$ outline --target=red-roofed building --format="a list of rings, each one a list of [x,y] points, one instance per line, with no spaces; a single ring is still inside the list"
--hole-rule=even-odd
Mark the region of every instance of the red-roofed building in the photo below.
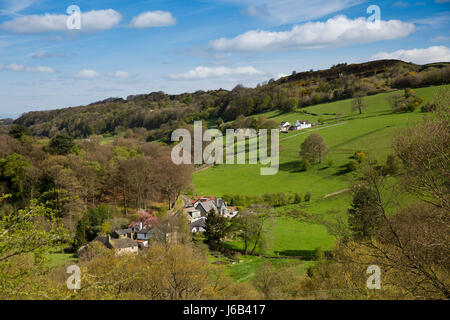
[[[216,200],[216,197],[212,196],[199,196],[195,198],[193,202],[193,206],[196,207],[198,203],[204,202],[212,200]]]

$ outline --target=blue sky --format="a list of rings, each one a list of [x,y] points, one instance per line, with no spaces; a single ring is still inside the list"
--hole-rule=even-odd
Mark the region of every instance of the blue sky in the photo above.
[[[340,62],[356,63],[381,58],[396,58],[421,64],[438,61],[450,61],[450,0],[408,1],[315,0],[213,0],[209,1],[165,0],[142,1],[106,0],[97,1],[15,0],[0,0],[0,117],[17,117],[23,112],[82,105],[110,97],[126,97],[127,95],[160,91],[175,93],[222,88],[229,89],[240,83],[249,86],[296,71],[323,69]],[[81,11],[81,30],[68,30],[66,23],[68,18],[67,7],[77,5]],[[367,9],[371,4],[380,7],[381,21],[378,27],[367,23]]]

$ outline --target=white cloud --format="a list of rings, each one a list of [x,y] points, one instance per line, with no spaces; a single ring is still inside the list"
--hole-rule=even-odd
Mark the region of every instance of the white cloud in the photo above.
[[[75,78],[84,79],[92,79],[99,78],[100,76],[100,75],[97,71],[90,69],[83,69],[75,75]]]
[[[253,75],[262,74],[263,72],[252,67],[253,66],[232,68],[226,67],[212,67],[198,66],[196,68],[184,73],[175,74],[169,75],[169,79],[184,80],[198,79],[219,78],[231,76],[248,76]]]
[[[26,72],[50,73],[54,73],[56,71],[52,68],[47,66],[26,66],[14,63],[10,63],[12,64],[4,65],[0,65],[0,70],[12,71],[19,72],[23,71]]]
[[[128,27],[135,28],[145,28],[156,27],[171,26],[176,24],[177,20],[173,17],[171,13],[166,11],[147,11],[149,12],[144,12],[133,18]]]
[[[37,0],[4,0],[2,8],[0,10],[0,14],[5,15],[15,15],[19,12],[29,7],[34,4]]]
[[[414,6],[423,6],[426,4],[423,2],[416,2],[412,3],[408,2],[398,1],[392,5],[393,7],[408,8]]]
[[[63,56],[62,55],[58,53],[52,53],[41,51],[40,52],[36,52],[29,55],[30,58],[37,59],[58,58]]]
[[[117,71],[113,73],[109,73],[110,76],[116,78],[123,79],[127,79],[131,77],[131,76],[128,72],[122,71]]]
[[[25,66],[14,63],[4,66],[1,67],[2,70],[15,71],[23,71],[25,70]]]
[[[38,66],[34,67],[29,67],[26,69],[30,72],[34,72],[49,73],[53,73],[55,72],[53,68],[46,66]]]
[[[450,41],[450,36],[437,36],[433,38],[430,40],[434,42],[439,42]]]
[[[376,59],[396,59],[419,64],[423,64],[437,62],[450,62],[450,49],[445,46],[432,46],[432,47],[420,49],[402,50],[391,52],[381,52],[375,55],[371,58]]]
[[[291,30],[278,32],[261,30],[252,30],[244,33],[234,38],[222,38],[211,41],[209,45],[213,50],[220,51],[238,51],[245,52],[274,51],[315,48],[362,43],[367,43],[382,40],[391,40],[409,35],[415,31],[415,26],[411,23],[406,23],[398,20],[380,21],[380,28],[376,28],[364,18],[350,19],[344,16],[340,15],[327,20],[326,22],[311,22],[300,25],[293,26]]]
[[[281,24],[296,23],[315,19],[332,14],[365,2],[365,0],[294,0],[223,0],[220,1],[234,3],[245,8],[241,12],[246,15],[263,17],[268,20],[277,25]]]
[[[0,29],[2,29],[13,33],[24,34],[63,31],[68,31],[67,24],[68,15],[49,14],[47,13],[43,15],[26,15],[18,17],[0,24]],[[81,13],[81,30],[69,30],[72,31],[91,32],[111,29],[121,21],[122,17],[119,13],[112,9],[105,10],[100,10],[85,12]]]
[[[267,5],[251,5],[249,6],[243,10],[241,10],[241,13],[248,16],[258,17],[263,16],[269,16]]]

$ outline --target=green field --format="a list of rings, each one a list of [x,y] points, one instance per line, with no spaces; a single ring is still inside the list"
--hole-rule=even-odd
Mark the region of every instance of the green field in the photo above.
[[[391,141],[397,130],[406,126],[410,122],[421,118],[420,109],[413,113],[391,114],[386,98],[395,93],[384,93],[364,98],[368,107],[361,115],[351,114],[351,100],[346,100],[309,107],[304,109],[320,115],[314,120],[310,115],[308,120],[314,122],[321,115],[325,113],[334,113],[341,112],[343,116],[322,116],[326,122],[321,126],[307,130],[280,134],[280,166],[278,174],[273,176],[260,176],[260,165],[219,165],[195,174],[194,179],[197,194],[204,194],[220,196],[227,194],[243,194],[254,195],[282,191],[304,192],[311,190],[314,197],[319,198],[327,194],[343,189],[347,187],[350,175],[344,173],[343,168],[355,151],[362,150],[367,152],[381,163],[385,162],[387,156],[391,151]],[[310,172],[300,172],[300,160],[299,153],[301,144],[311,132],[317,132],[323,137],[330,150],[322,165],[316,165]],[[277,111],[264,114],[278,121],[288,121],[293,122],[307,118],[304,114],[297,112],[279,115]],[[427,101],[432,98],[437,87],[429,87],[414,90]],[[332,168],[328,168],[329,159],[333,162]]]
[[[50,267],[54,268],[61,267],[65,266],[70,263],[75,263],[77,262],[77,258],[74,254],[64,253],[51,253],[49,257],[50,261],[49,260]]]
[[[420,107],[413,113],[392,114],[387,99],[393,92],[364,97],[367,108],[362,115],[351,112],[351,99],[313,106],[299,110],[317,114],[316,116],[299,112],[281,114],[277,111],[266,113],[266,117],[278,121],[288,121],[294,124],[296,120],[308,120],[313,123],[320,118],[324,123],[320,126],[306,130],[280,134],[280,166],[278,174],[271,176],[260,176],[260,165],[218,165],[194,174],[194,182],[197,194],[221,196],[225,194],[258,195],[279,192],[299,192],[304,194],[308,191],[312,191],[312,203],[288,206],[276,209],[280,214],[275,223],[267,227],[267,244],[264,254],[274,256],[307,256],[319,245],[324,250],[331,250],[334,245],[334,239],[320,222],[332,218],[337,215],[344,215],[351,200],[349,193],[344,193],[325,199],[324,196],[348,188],[353,175],[345,171],[345,165],[349,162],[355,151],[361,150],[367,152],[381,164],[385,163],[387,156],[392,153],[391,142],[397,131],[422,117]],[[299,153],[301,144],[311,132],[317,132],[323,137],[330,150],[322,164],[316,164],[310,171],[301,171]],[[308,221],[282,214],[296,207],[319,220]],[[438,87],[416,88],[417,94],[425,99],[424,104],[432,99]],[[254,271],[256,262],[252,260],[248,267],[233,267],[238,274],[235,278],[246,277],[245,272],[239,269]],[[241,249],[243,245],[239,242],[225,243],[230,248]],[[329,160],[333,164],[329,168]]]
[[[306,274],[308,267],[313,265],[316,261],[301,261],[297,259],[269,259],[253,256],[245,256],[238,262],[233,265],[230,265],[227,267],[228,273],[236,282],[246,282],[251,280],[255,275],[257,271],[261,264],[269,260],[274,266],[279,267],[293,266],[300,274]]]

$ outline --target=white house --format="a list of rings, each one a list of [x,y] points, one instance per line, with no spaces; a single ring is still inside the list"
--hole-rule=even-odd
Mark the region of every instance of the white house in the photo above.
[[[291,126],[292,125],[288,122],[287,122],[284,121],[280,123],[280,131],[283,132],[287,132]]]
[[[297,130],[301,130],[309,128],[312,126],[310,122],[306,120],[304,121],[300,121],[298,119],[295,125],[290,127],[289,130],[293,131]]]

